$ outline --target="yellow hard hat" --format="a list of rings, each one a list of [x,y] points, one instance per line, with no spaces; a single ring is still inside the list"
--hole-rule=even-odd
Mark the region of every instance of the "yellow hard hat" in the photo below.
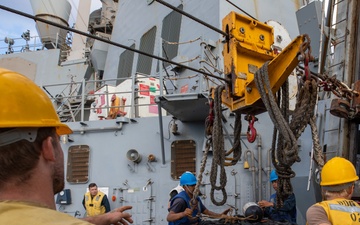
[[[346,183],[353,182],[359,179],[359,178],[356,173],[355,167],[354,166],[351,162],[344,158],[339,157],[335,157],[331,159],[324,165],[324,166],[321,173],[321,180],[320,185],[323,186],[328,186],[344,184]]]
[[[43,90],[28,78],[18,73],[1,68],[0,69],[0,128],[26,128],[55,127],[58,135],[70,134],[72,131],[69,127],[61,122],[50,99]]]

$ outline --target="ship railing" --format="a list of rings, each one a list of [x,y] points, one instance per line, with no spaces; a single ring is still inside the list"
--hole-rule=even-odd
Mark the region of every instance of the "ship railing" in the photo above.
[[[19,37],[14,38],[10,37],[5,37],[4,39],[0,39],[0,54],[7,54],[20,53],[30,51],[36,51],[45,50],[45,46],[53,48],[58,48],[62,50],[66,50],[70,49],[71,39],[67,38],[62,38],[58,35],[54,38],[51,36],[31,36],[26,39],[22,37],[17,38]],[[43,43],[41,42],[41,38],[46,39],[46,38],[51,39],[55,39],[55,42],[47,42]]]
[[[75,121],[75,117],[78,111],[79,111],[79,107],[80,103],[76,96],[81,87],[81,82],[75,82],[72,76],[71,80],[73,80],[69,83],[58,84],[48,85],[43,86],[43,88],[49,95],[52,99],[57,112],[60,118],[63,122],[74,121]],[[50,94],[54,91],[50,91],[53,89],[60,89],[58,88],[62,88],[62,90],[56,94],[54,95]]]
[[[42,49],[42,44],[39,36],[31,36],[28,41],[22,38],[15,38],[5,37],[4,39],[0,39],[0,54],[6,54],[19,53],[29,51],[37,51]]]
[[[153,98],[160,93],[160,85],[155,85],[151,89],[144,90],[140,88],[141,84],[149,82],[149,79],[156,84],[158,84],[158,77],[154,77],[139,73],[131,77],[99,80],[95,79],[94,80],[72,81],[69,83],[65,83],[49,85],[44,85],[43,88],[48,93],[52,100],[58,114],[62,122],[69,122],[106,119],[111,108],[116,108],[111,106],[111,98],[114,94],[121,98],[126,98],[126,104],[120,105],[120,110],[126,113],[126,117],[133,118],[152,116],[157,116],[157,113],[149,114],[141,113],[145,107],[152,107],[155,109],[156,104]],[[94,113],[96,112],[100,112],[96,119]],[[140,100],[146,98],[150,100],[146,102]],[[102,99],[104,104],[96,104]],[[60,91],[53,91],[55,90],[62,90]]]

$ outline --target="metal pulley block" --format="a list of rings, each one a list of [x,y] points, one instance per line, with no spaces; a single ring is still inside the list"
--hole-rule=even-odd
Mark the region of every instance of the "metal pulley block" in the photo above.
[[[330,113],[335,116],[348,119],[350,114],[350,104],[347,100],[337,99],[333,99],[331,102]]]

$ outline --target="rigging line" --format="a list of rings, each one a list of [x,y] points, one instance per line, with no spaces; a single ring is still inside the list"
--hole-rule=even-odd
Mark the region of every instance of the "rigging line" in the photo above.
[[[179,12],[180,14],[184,15],[209,28],[225,36],[226,37],[230,36],[225,32],[209,24],[208,24],[201,20],[181,10],[162,0],[154,0],[157,2],[164,5],[165,6],[174,10],[175,11]]]
[[[164,42],[170,45],[178,45],[192,43],[196,41],[201,39],[201,37],[199,37],[194,40],[192,40],[184,42],[170,42],[166,40],[163,39]]]
[[[225,0],[236,8],[241,11],[248,16],[257,21],[258,21],[256,18],[252,16],[248,13],[233,3],[229,0]]]
[[[19,11],[5,6],[4,5],[0,5],[0,9],[2,9],[22,16],[51,25],[59,28],[91,38],[107,43],[111,45],[115,46],[147,56],[151,58],[154,58],[161,61],[176,65],[195,72],[201,73],[201,74],[216,78],[216,79],[223,80],[227,82],[229,82],[229,80],[225,78],[213,75],[214,74],[205,73],[205,72],[185,65],[169,60],[138,50],[106,39],[90,34],[77,30],[73,28],[67,27],[57,23],[44,19]]]

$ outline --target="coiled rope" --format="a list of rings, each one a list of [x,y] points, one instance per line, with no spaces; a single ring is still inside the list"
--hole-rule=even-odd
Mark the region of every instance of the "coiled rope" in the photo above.
[[[212,202],[217,206],[224,205],[227,199],[227,196],[225,188],[227,182],[227,178],[225,169],[224,165],[225,159],[224,142],[222,122],[221,101],[217,101],[221,98],[221,94],[225,87],[224,85],[220,85],[215,89],[214,96],[215,96],[214,101],[214,121],[212,133],[213,146],[213,158],[211,167],[210,178],[211,187],[210,196]],[[215,190],[222,192],[223,197],[221,201],[216,201],[214,194]],[[217,178],[218,168],[219,166],[220,178],[220,183],[221,184],[217,185]]]
[[[317,84],[315,80],[306,80],[299,93],[297,101],[291,122],[289,124],[289,115],[288,104],[289,100],[288,95],[288,84],[286,81],[281,88],[281,95],[277,101],[271,89],[268,72],[268,61],[255,73],[255,82],[263,102],[268,112],[270,117],[274,124],[274,129],[272,149],[272,161],[278,175],[277,206],[279,208],[283,206],[283,202],[293,191],[290,179],[294,177],[295,173],[290,167],[296,162],[300,162],[300,159],[298,155],[298,149],[297,140],[305,129],[307,125],[314,122],[314,112],[317,95]],[[315,145],[318,145],[317,131],[312,128],[313,139],[314,140],[314,148],[318,148]],[[275,146],[276,139],[278,131],[277,145]],[[322,151],[318,149],[314,152]]]
[[[227,181],[225,166],[229,166],[234,165],[239,161],[242,153],[240,140],[241,130],[241,114],[235,113],[234,141],[234,145],[230,150],[226,152],[224,148],[224,140],[222,120],[222,109],[221,105],[222,103],[221,98],[222,92],[226,87],[223,85],[219,85],[214,91],[214,97],[213,101],[210,101],[210,108],[209,116],[206,121],[206,133],[209,138],[212,147],[213,153],[213,157],[210,174],[210,182],[211,186],[210,197],[213,204],[218,206],[226,204],[227,196],[225,188]],[[215,191],[221,191],[223,196],[222,201],[217,201],[215,198]],[[218,172],[220,173],[219,184],[217,184]],[[213,105],[213,109],[211,110],[211,105]],[[232,153],[232,157],[228,156]]]

